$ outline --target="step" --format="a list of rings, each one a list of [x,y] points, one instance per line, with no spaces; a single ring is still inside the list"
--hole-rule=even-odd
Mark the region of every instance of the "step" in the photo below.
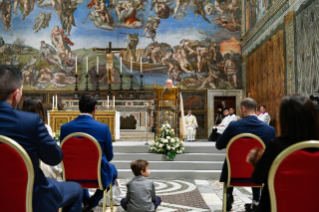
[[[150,141],[154,141],[154,137],[150,136],[146,137],[147,136],[120,136],[120,139],[117,141],[146,141],[146,140]]]
[[[146,131],[139,131],[125,132],[121,131],[120,134],[121,135],[125,136],[136,135],[146,135],[147,133]],[[154,136],[154,133],[152,132],[148,132],[148,133],[149,134],[147,135]]]
[[[221,172],[221,170],[161,170],[151,169],[151,174],[150,178],[153,178],[158,179],[156,178],[165,179],[207,179],[218,180],[220,176]],[[134,176],[131,170],[132,169],[118,169],[118,177],[121,178],[133,178]]]
[[[146,137],[143,141],[145,142],[134,142],[134,140],[127,141],[129,143],[124,143],[125,141],[121,141],[113,143],[113,151],[119,153],[148,153],[149,151],[149,146],[145,145]],[[185,152],[186,153],[225,153],[225,150],[220,150],[216,149],[215,144],[216,143],[206,142],[197,143],[195,142],[184,142]],[[149,142],[150,144],[153,142]]]
[[[225,157],[225,153],[187,153],[183,154],[177,154],[174,160],[177,161],[224,161]],[[130,161],[141,159],[151,161],[163,161],[163,156],[162,154],[148,153],[119,153],[114,151],[114,156],[113,160],[119,160],[117,161],[124,160],[132,160]]]
[[[185,170],[189,169],[194,170],[221,170],[224,162],[222,161],[148,161],[151,169],[160,170],[170,169],[175,170]],[[129,160],[121,161],[116,160],[112,160],[112,164],[114,164],[115,165],[117,169],[126,169],[130,168],[130,163],[133,161]]]

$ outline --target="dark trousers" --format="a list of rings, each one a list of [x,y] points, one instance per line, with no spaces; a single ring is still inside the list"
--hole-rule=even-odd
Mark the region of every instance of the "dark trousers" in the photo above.
[[[96,207],[101,199],[103,198],[103,191],[99,189],[97,189],[95,193],[90,197],[88,189],[84,189],[83,192],[83,205],[87,205],[88,204],[93,207]]]
[[[82,210],[82,199],[83,193],[82,195],[83,190],[81,185],[75,182],[59,182],[55,180],[48,178],[47,178],[49,182],[50,181],[55,185],[63,197],[62,203],[61,203],[60,207],[63,207],[63,212],[81,212]]]
[[[219,138],[221,134],[217,132],[217,128],[213,128],[208,140],[209,141],[217,141],[218,137]]]
[[[254,201],[259,202],[260,196],[260,188],[254,187],[252,187],[252,191],[253,199]],[[233,189],[233,187],[229,187],[231,188],[227,188],[227,196],[230,195],[232,195]]]
[[[158,196],[156,196],[156,198],[155,202],[153,202],[155,209],[156,210],[159,205],[160,205],[162,201],[160,197]],[[121,205],[124,210],[127,210],[127,206],[128,202],[127,203],[126,198],[123,198],[121,201]]]

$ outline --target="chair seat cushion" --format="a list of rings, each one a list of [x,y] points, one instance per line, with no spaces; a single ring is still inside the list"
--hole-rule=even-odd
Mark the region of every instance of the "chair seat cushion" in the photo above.
[[[99,188],[99,187],[98,183],[92,182],[80,182],[74,181],[78,183],[83,187],[81,188]]]

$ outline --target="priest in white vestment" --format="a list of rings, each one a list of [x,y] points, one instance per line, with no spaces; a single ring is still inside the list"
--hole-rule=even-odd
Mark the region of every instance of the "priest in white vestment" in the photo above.
[[[261,112],[259,116],[258,115],[258,119],[269,125],[271,118],[267,112],[266,113],[266,108],[263,104],[260,108],[260,112]]]
[[[231,106],[231,108],[229,108],[229,115],[231,120],[229,121],[237,121],[237,118],[235,112],[234,114],[234,110]]]
[[[195,141],[196,133],[196,129],[198,126],[196,117],[193,115],[192,114],[192,109],[191,111],[189,108],[188,113],[185,117],[186,134],[186,140],[189,141]]]
[[[222,121],[219,125],[213,127],[212,132],[208,140],[209,141],[216,141],[218,138],[225,130],[228,126],[231,121],[235,121],[235,117],[237,121],[237,119],[235,115],[230,117],[229,110],[228,108],[223,111],[223,115],[225,116]]]

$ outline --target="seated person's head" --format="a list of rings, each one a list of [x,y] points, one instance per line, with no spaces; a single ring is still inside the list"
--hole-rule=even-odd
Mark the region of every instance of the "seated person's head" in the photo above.
[[[169,80],[166,80],[166,88],[172,88],[173,86],[173,81],[171,79],[167,79]]]
[[[266,112],[266,106],[264,105],[263,104],[260,108],[260,112],[262,113]]]
[[[0,65],[0,101],[6,101],[14,108],[16,108],[21,98],[22,94],[23,87],[22,82],[22,74],[20,70],[12,66],[4,65]]]
[[[95,112],[97,108],[97,101],[95,97],[91,94],[83,94],[80,99],[79,102],[79,109],[81,113],[88,113],[92,115],[94,115]]]
[[[190,109],[188,109],[188,115],[192,115],[192,110]]]
[[[145,160],[138,160],[131,162],[131,168],[135,176],[143,175],[144,177],[148,177],[150,176],[149,163]]]
[[[229,110],[229,112],[230,114],[234,114],[234,108],[230,107]]]
[[[282,135],[289,135],[290,137],[291,143],[294,143],[302,141],[313,140],[319,140],[319,119],[318,114],[314,105],[310,99],[305,96],[301,94],[295,94],[290,96],[285,97],[281,102],[279,113],[280,126]]]
[[[224,117],[225,116],[229,115],[229,110],[227,109],[226,108],[223,112]]]
[[[46,122],[46,118],[44,108],[42,103],[41,100],[34,97],[29,97],[24,100],[22,110],[26,112],[28,112],[35,113],[40,115],[40,117],[45,124]]]
[[[251,98],[245,98],[241,103],[240,107],[241,107],[240,113],[241,111],[241,117],[244,118],[249,115],[254,115],[256,114],[257,104],[255,100]]]

